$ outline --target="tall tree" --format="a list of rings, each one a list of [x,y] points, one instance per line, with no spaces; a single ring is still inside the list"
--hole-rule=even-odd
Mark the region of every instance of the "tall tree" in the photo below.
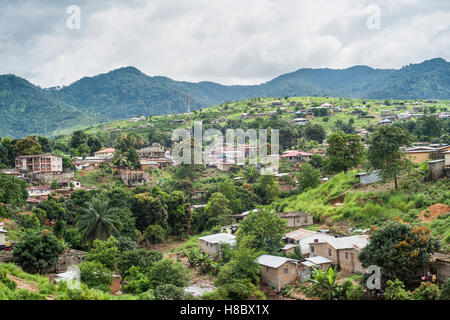
[[[428,227],[422,226],[412,226],[401,220],[396,220],[388,222],[379,228],[371,235],[369,244],[360,251],[359,258],[365,268],[371,265],[379,266],[382,270],[382,279],[384,282],[390,279],[399,279],[403,281],[411,281],[416,275],[416,271],[421,269],[429,260],[432,254],[439,249],[439,241],[432,237],[431,231]]]
[[[105,240],[118,231],[120,222],[115,214],[116,208],[110,207],[108,202],[98,198],[92,198],[87,204],[87,206],[79,209],[79,215],[76,221],[78,227],[82,233],[84,239],[92,243],[96,239]]]
[[[368,153],[368,163],[369,169],[381,170],[381,173],[384,179],[392,178],[394,179],[395,189],[398,189],[398,182],[397,180],[398,176],[410,163],[403,154],[401,148],[409,145],[412,141],[412,139],[408,132],[396,126],[381,126],[371,135],[370,139]]]
[[[364,147],[360,141],[360,136],[353,134],[347,134],[341,131],[339,131],[331,134],[327,139],[328,146],[327,149],[327,158],[325,161],[325,171],[332,173],[345,172],[361,163],[364,156]]]

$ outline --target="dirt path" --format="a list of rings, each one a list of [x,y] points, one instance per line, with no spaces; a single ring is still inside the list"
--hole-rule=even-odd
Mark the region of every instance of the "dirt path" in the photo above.
[[[10,274],[7,274],[8,278],[15,282],[17,285],[17,289],[24,289],[28,291],[34,292],[38,292],[39,291],[38,287],[34,284],[32,284],[24,280],[14,276]]]

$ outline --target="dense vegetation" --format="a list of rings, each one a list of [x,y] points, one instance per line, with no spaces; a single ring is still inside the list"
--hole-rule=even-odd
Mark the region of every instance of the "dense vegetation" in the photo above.
[[[399,70],[384,70],[358,66],[342,70],[322,69],[303,69],[281,76],[261,85],[243,86],[225,86],[210,82],[193,83],[176,81],[163,77],[149,77],[133,67],[122,68],[93,77],[85,77],[67,87],[44,89],[34,86],[25,80],[9,75],[0,76],[0,135],[14,137],[22,137],[29,134],[55,134],[64,133],[91,124],[141,115],[161,115],[169,112],[169,102],[172,114],[186,111],[186,94],[191,95],[191,110],[198,109],[229,101],[265,96],[279,97],[290,96],[336,96],[348,98],[387,99],[450,99],[450,81],[448,75],[450,71],[450,64],[442,59],[434,59],[418,64],[412,64]]]

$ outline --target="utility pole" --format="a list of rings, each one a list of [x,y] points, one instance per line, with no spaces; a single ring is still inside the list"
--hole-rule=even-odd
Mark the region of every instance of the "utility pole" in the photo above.
[[[171,115],[171,101],[169,101],[169,107],[168,105],[169,115]]]

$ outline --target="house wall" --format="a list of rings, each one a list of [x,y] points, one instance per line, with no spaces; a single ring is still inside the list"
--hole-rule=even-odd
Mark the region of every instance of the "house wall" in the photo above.
[[[317,256],[321,256],[333,261],[333,264],[338,264],[339,262],[339,252],[332,247],[332,246],[327,243],[311,243],[310,246],[310,256],[312,257]],[[331,251],[331,256],[330,254]]]
[[[436,277],[438,282],[441,283],[442,283],[445,279],[450,277],[450,262],[443,260],[437,259],[436,262]]]
[[[74,177],[74,172],[66,172],[62,173],[37,173],[31,176],[33,180],[37,180],[47,184],[52,183],[55,179],[57,182],[61,182],[67,180],[72,180]],[[29,174],[24,175],[27,177],[28,175]]]
[[[445,162],[443,159],[442,161],[432,162],[428,162],[428,167],[429,173],[430,173],[433,180],[437,180],[445,176]]]
[[[261,266],[261,279],[267,286],[275,288],[277,291],[281,291],[284,288],[289,284],[295,283],[302,269],[302,268],[291,262],[288,261],[282,265],[278,268],[272,268],[264,266]]]
[[[419,164],[430,159],[429,156],[430,153],[428,152],[416,152],[412,153],[406,153],[406,157],[411,161],[414,163]]]
[[[0,232],[0,246],[5,246],[6,244],[6,233]]]
[[[220,250],[219,244],[214,244],[201,240],[201,247],[203,251],[212,256],[217,255],[219,252],[219,248]]]
[[[342,270],[345,270],[353,273],[358,272],[364,273],[366,269],[363,267],[361,262],[360,261],[357,256],[358,256],[359,251],[353,248],[354,249],[345,249],[339,250],[339,264]],[[346,256],[347,253],[347,258]]]

